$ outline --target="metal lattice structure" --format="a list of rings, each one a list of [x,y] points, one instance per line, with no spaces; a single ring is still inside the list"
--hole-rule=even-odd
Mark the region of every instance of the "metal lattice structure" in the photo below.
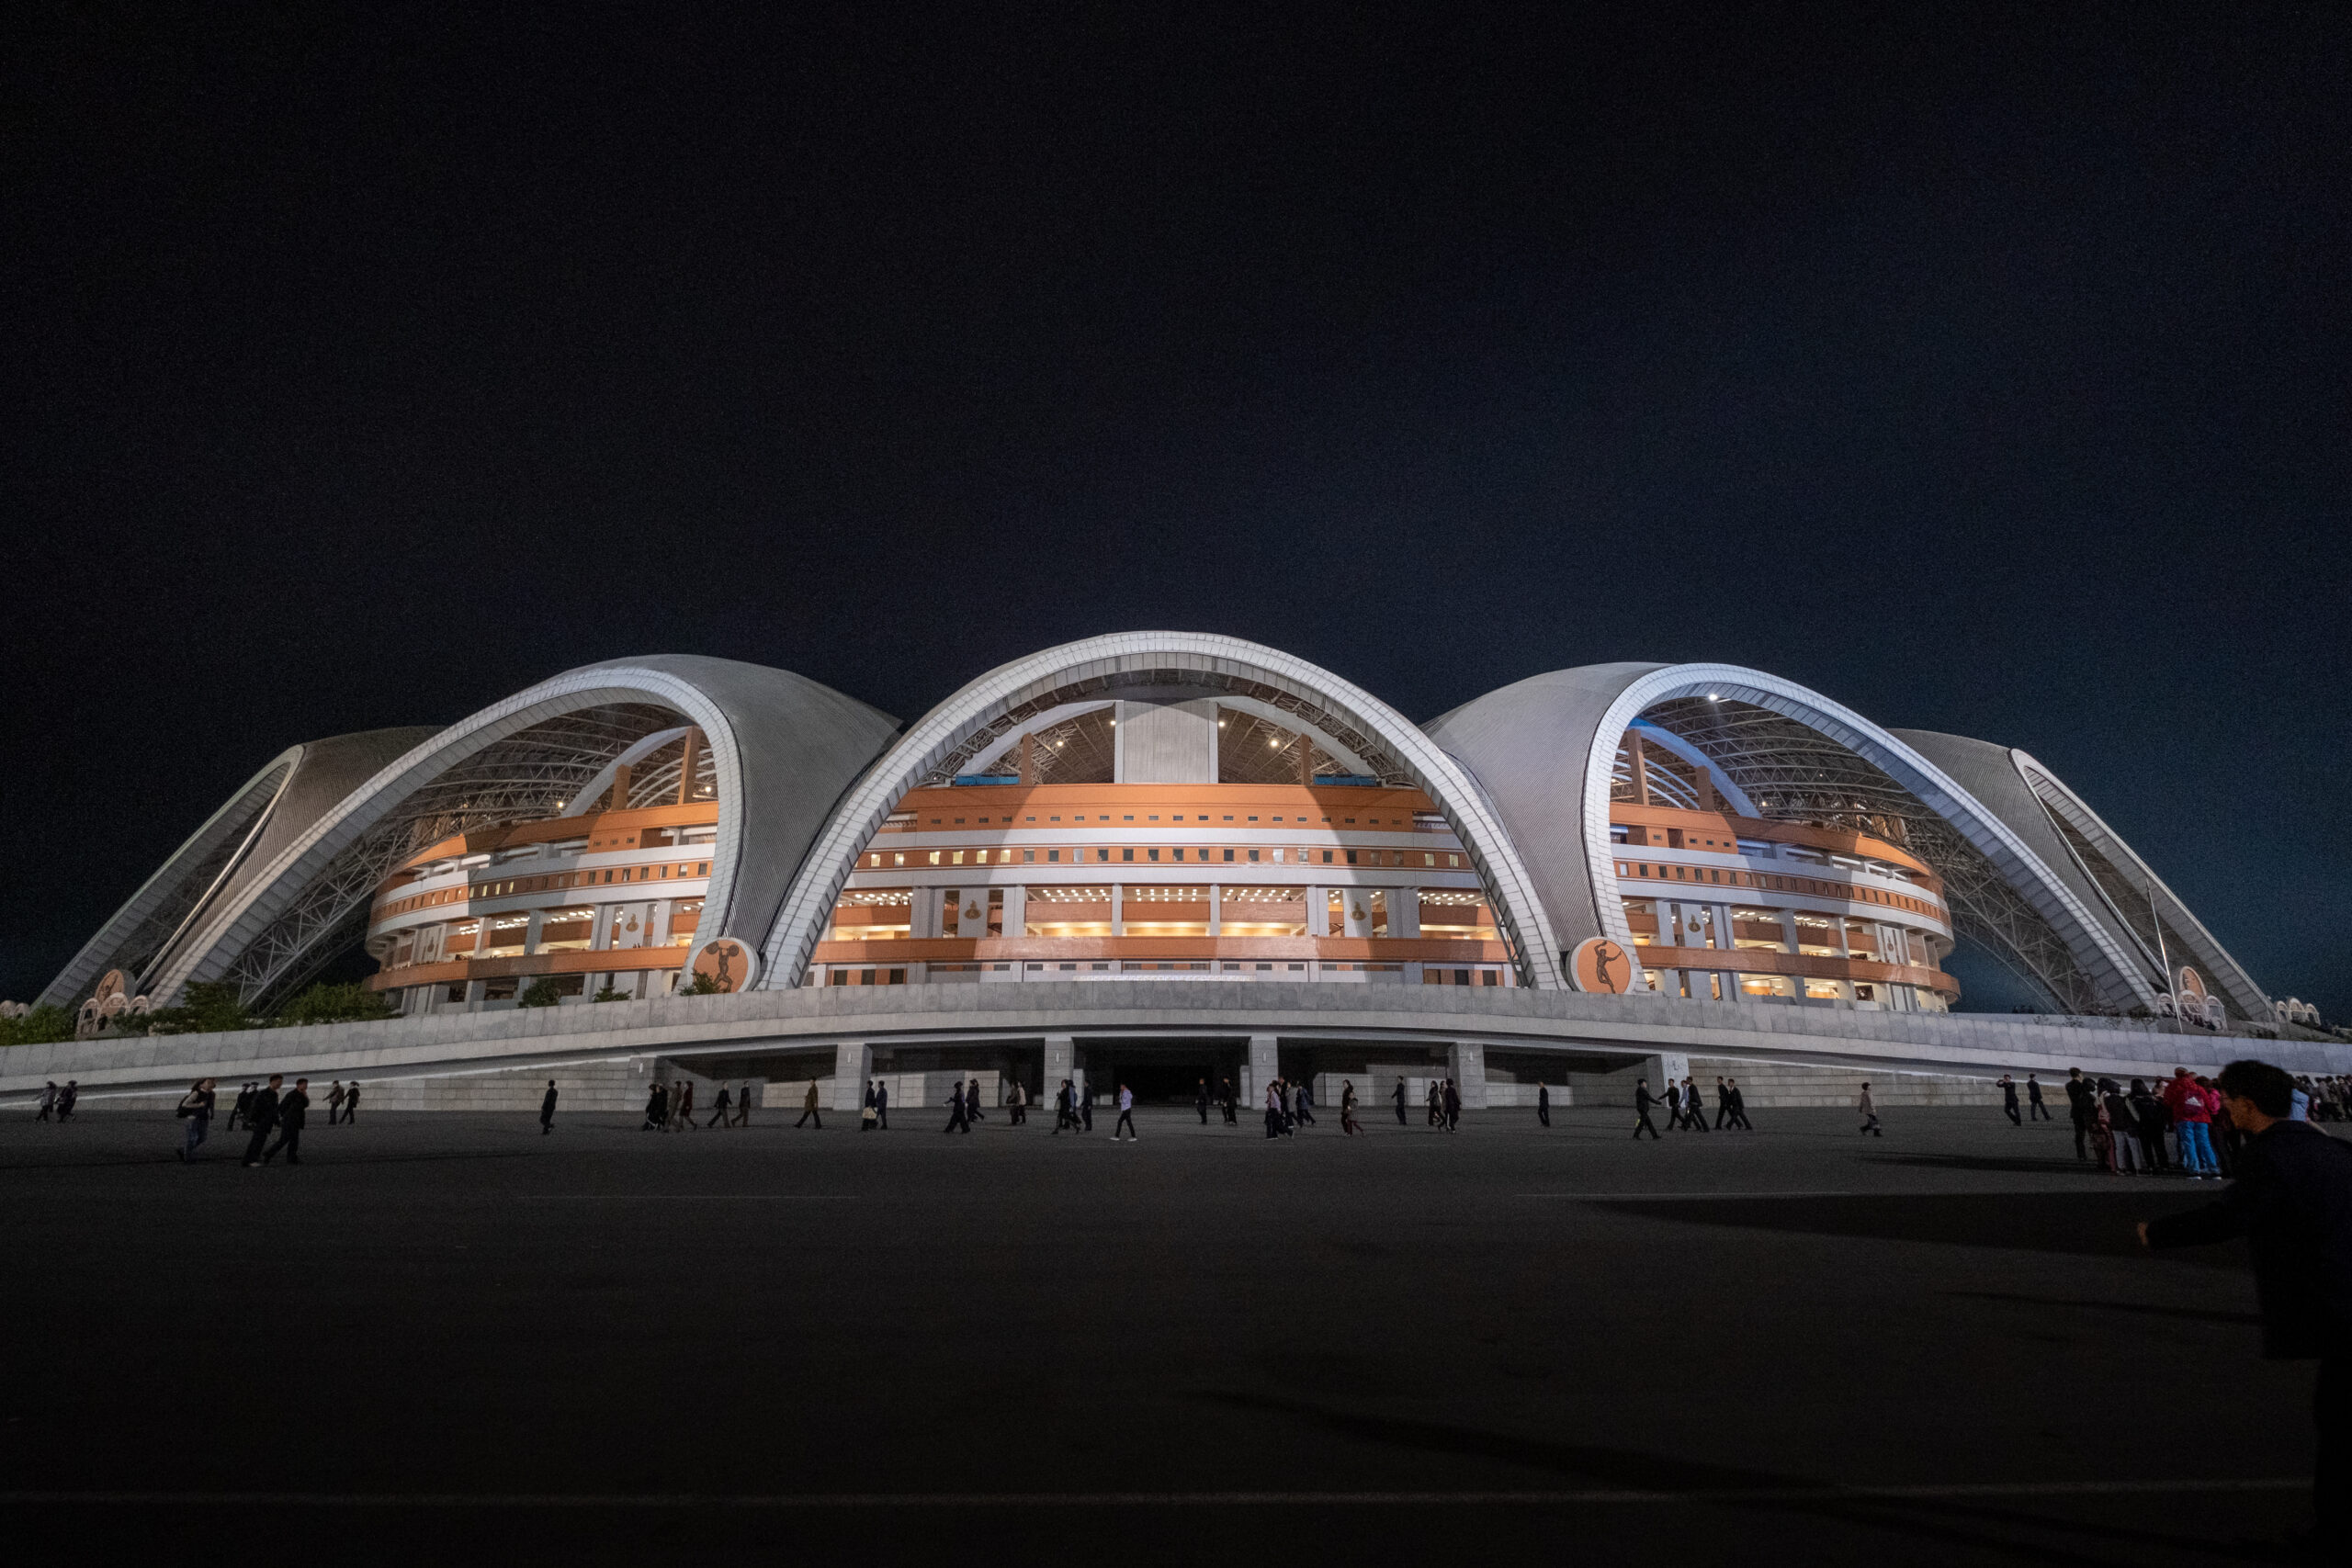
[[[2068,1013],[2111,1011],[2064,939],[1984,854],[1939,815],[1879,768],[1822,733],[1771,709],[1741,702],[1682,696],[1657,705],[1643,716],[1700,749],[1744,791],[1766,818],[1863,831],[1910,850],[1938,874],[1959,934],[1985,949],[2021,980]]]
[[[213,838],[199,856],[177,871],[164,897],[141,918],[101,964],[104,968],[120,970],[134,977],[133,988],[138,989],[200,912],[211,895],[232,876],[264,830],[269,809],[292,772],[292,762],[278,763],[247,786],[205,829]]]
[[[998,715],[967,739],[921,781],[926,788],[948,784],[976,759],[987,755],[1007,736],[1016,735],[1032,721],[1067,705],[1158,695],[1162,700],[1174,700],[1183,693],[1229,693],[1296,717],[1300,729],[1319,732],[1374,768],[1381,784],[1412,788],[1411,775],[1376,741],[1316,703],[1275,686],[1219,671],[1170,669],[1089,678],[1033,696]],[[1327,756],[1317,773],[1339,773],[1346,770]]]
[[[1099,784],[1111,782],[1114,776],[1116,735],[1113,720],[1114,709],[1107,705],[1036,732],[1034,757],[1040,781],[1048,784]]]
[[[1645,753],[1644,780],[1652,799],[1658,804],[1687,810],[1705,810],[1704,796],[1696,777],[1698,770],[1681,759],[1649,751]],[[1629,748],[1620,744],[1612,768],[1611,797],[1612,802],[1632,803],[1638,798],[1633,773]]]
[[[635,764],[625,807],[630,809],[714,799],[718,789],[716,759],[698,735],[692,737],[695,763],[693,787],[681,797],[680,782],[690,739],[683,738],[661,747]],[[616,803],[606,809],[624,809],[624,803]]]
[[[621,752],[648,734],[681,722],[674,711],[650,704],[616,704],[577,710],[548,719],[492,743],[416,791],[342,852],[237,956],[221,976],[253,1009],[265,1009],[290,994],[356,942],[366,924],[370,898],[389,873],[424,848],[450,837],[556,815]],[[674,798],[678,768],[673,758],[668,785]]]

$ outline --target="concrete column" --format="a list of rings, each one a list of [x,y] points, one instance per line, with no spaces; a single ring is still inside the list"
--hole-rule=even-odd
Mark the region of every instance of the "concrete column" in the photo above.
[[[1419,920],[1419,891],[1418,887],[1392,888],[1385,889],[1388,912],[1388,936],[1393,939],[1417,939],[1420,934]]]
[[[1647,1077],[1652,1095],[1663,1100],[1666,1082],[1671,1081],[1678,1084],[1690,1074],[1689,1058],[1686,1053],[1668,1053],[1648,1056],[1644,1061],[1638,1076]]]
[[[1044,1039],[1042,1103],[1050,1108],[1064,1078],[1074,1077],[1074,1040],[1069,1035],[1047,1035]]]
[[[932,939],[939,936],[942,893],[939,888],[929,886],[918,886],[913,889],[910,920],[910,939]]]
[[[1209,912],[1207,929],[1207,934],[1214,938],[1221,935],[1221,884],[1212,883],[1208,889]]]
[[[1792,954],[1799,951],[1801,937],[1793,909],[1784,907],[1778,911],[1788,952]]]
[[[1002,888],[1001,932],[1004,939],[1011,940],[1020,939],[1025,935],[1025,910],[1026,890],[1024,886],[1014,885]]]
[[[863,1108],[865,1090],[872,1077],[873,1052],[870,1046],[863,1043],[841,1043],[837,1044],[832,1109],[855,1115]]]
[[[1306,889],[1307,936],[1319,939],[1328,936],[1329,889],[1322,886],[1310,886]]]
[[[1111,922],[1111,932],[1114,937],[1125,936],[1124,922],[1123,885],[1115,882],[1110,886]]]
[[[1485,1110],[1487,1106],[1487,1080],[1484,1068],[1483,1044],[1457,1042],[1450,1049],[1450,1075],[1453,1079],[1464,1110]]]
[[[537,953],[541,937],[544,921],[544,910],[534,909],[528,913],[523,945],[524,954],[528,955]]]
[[[1273,1035],[1251,1035],[1249,1039],[1249,1061],[1238,1091],[1245,1103],[1254,1105],[1261,1104],[1267,1085],[1278,1075],[1278,1040]]]

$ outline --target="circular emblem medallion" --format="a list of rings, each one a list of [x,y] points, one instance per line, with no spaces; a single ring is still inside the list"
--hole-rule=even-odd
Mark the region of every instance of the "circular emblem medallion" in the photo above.
[[[1582,942],[1568,954],[1570,980],[1577,989],[1589,993],[1624,994],[1633,990],[1636,969],[1626,949],[1606,937],[1594,937]]]
[[[697,979],[708,978],[723,993],[734,993],[749,989],[758,976],[758,956],[738,939],[723,936],[703,942],[695,951],[690,972]]]

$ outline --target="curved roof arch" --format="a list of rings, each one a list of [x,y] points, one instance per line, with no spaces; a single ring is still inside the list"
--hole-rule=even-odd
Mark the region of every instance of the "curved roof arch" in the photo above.
[[[135,991],[163,972],[214,909],[241,894],[273,856],[383,763],[434,733],[429,727],[407,727],[356,733],[290,746],[260,769],[198,828],[93,936],[40,995],[39,1001],[66,1004],[88,993],[104,971],[127,970]]]
[[[1355,755],[1377,750],[1400,778],[1428,795],[1464,843],[1518,954],[1523,983],[1550,989],[1562,985],[1549,919],[1509,834],[1473,779],[1416,726],[1368,692],[1306,660],[1244,639],[1205,633],[1140,632],[1106,635],[1043,650],[980,675],[914,724],[842,803],[796,879],[764,945],[763,985],[781,988],[798,985],[856,858],[905,793],[963,754],[982,755],[997,738],[992,729],[1097,694],[1148,697],[1153,685],[1232,690],[1266,703],[1306,728],[1337,729],[1332,738]]]
[[[650,735],[685,722],[702,728],[718,783],[719,822],[702,929],[712,934],[763,931],[808,844],[842,791],[888,743],[898,726],[889,716],[791,672],[724,660],[656,655],[582,667],[532,686],[407,748],[367,776],[269,859],[235,898],[224,899],[150,987],[163,1001],[194,980],[229,980],[250,1002],[280,994],[315,971],[364,916],[380,878],[424,841],[502,822],[555,815],[615,760]]]
[[[2269,997],[2142,857],[2076,793],[2039,760],[2020,749],[1939,732],[1896,729],[1894,734],[1943,767],[1996,813],[2069,883],[2158,989],[2174,987],[2166,964],[2193,964],[2239,1018],[2267,1022],[2275,1012]]]
[[[2093,908],[2020,836],[1928,758],[1861,716],[1797,683],[1751,669],[1717,663],[1621,663],[1551,672],[1506,686],[1430,722],[1429,733],[1468,763],[1491,793],[1539,881],[1555,925],[1569,940],[1598,934],[1631,945],[1609,843],[1610,778],[1620,737],[1637,717],[1676,731],[1740,785],[1765,814],[1811,813],[1830,807],[1899,816],[1930,844],[1917,845],[1946,880],[1948,899],[1963,929],[2069,1011],[2126,1007],[2154,999],[2147,980]],[[1826,789],[1836,802],[1812,799]]]

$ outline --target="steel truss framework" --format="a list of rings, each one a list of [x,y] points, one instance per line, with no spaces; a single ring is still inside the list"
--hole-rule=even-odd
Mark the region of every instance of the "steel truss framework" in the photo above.
[[[688,742],[684,737],[657,749],[635,765],[625,806],[629,809],[714,799],[718,789],[717,760],[709,749],[696,736],[694,786],[681,801],[680,778]],[[622,809],[624,803],[616,803],[610,809]]]
[[[276,766],[253,782],[204,831],[215,836],[200,856],[179,873],[164,898],[128,932],[98,966],[99,970],[119,969],[130,976],[134,989],[141,988],[215,891],[232,878],[263,832],[272,807],[295,766],[290,761]]]
[[[682,723],[681,715],[654,704],[614,704],[561,714],[491,744],[417,790],[340,853],[233,961],[221,976],[253,1008],[266,1008],[290,994],[356,942],[366,923],[370,898],[386,875],[418,851],[448,837],[556,815],[613,760],[644,736]],[[677,768],[672,763],[669,787],[674,795]]]
[[[2136,953],[2159,990],[2170,994],[2175,984],[2165,963],[2195,962],[2213,971],[2211,993],[2222,1000],[2226,1015],[2243,1021],[2251,1018],[2268,1022],[2268,1014],[2251,1014],[2212,961],[2218,947],[2199,926],[2193,931],[2181,922],[2188,911],[2177,908],[2174,919],[2165,919],[2152,903],[2160,888],[2137,880],[2116,863],[2091,840],[2075,816],[2081,808],[2059,784],[2032,766],[2022,770],[2028,784],[2051,824],[2085,875],[2091,881],[2132,940]]]
[[[1959,933],[1989,951],[2018,978],[2068,1013],[2089,1014],[2112,1011],[2062,938],[1986,857],[1939,815],[1882,770],[1820,732],[1769,708],[1735,701],[1684,696],[1657,705],[1642,716],[1705,751],[1769,818],[1814,823],[1866,832],[1907,848],[1938,873]]]
[[[1226,692],[1296,716],[1302,728],[1320,732],[1374,768],[1381,784],[1411,788],[1411,777],[1370,738],[1316,704],[1280,688],[1218,671],[1159,670],[1109,677],[1091,677],[1038,694],[1006,710],[967,739],[921,781],[923,787],[948,785],[974,759],[985,755],[1004,737],[1017,733],[1030,721],[1060,706],[1090,701],[1109,701],[1170,687],[1170,698],[1185,690],[1208,694]],[[1330,773],[1340,772],[1340,764],[1325,756]]]

